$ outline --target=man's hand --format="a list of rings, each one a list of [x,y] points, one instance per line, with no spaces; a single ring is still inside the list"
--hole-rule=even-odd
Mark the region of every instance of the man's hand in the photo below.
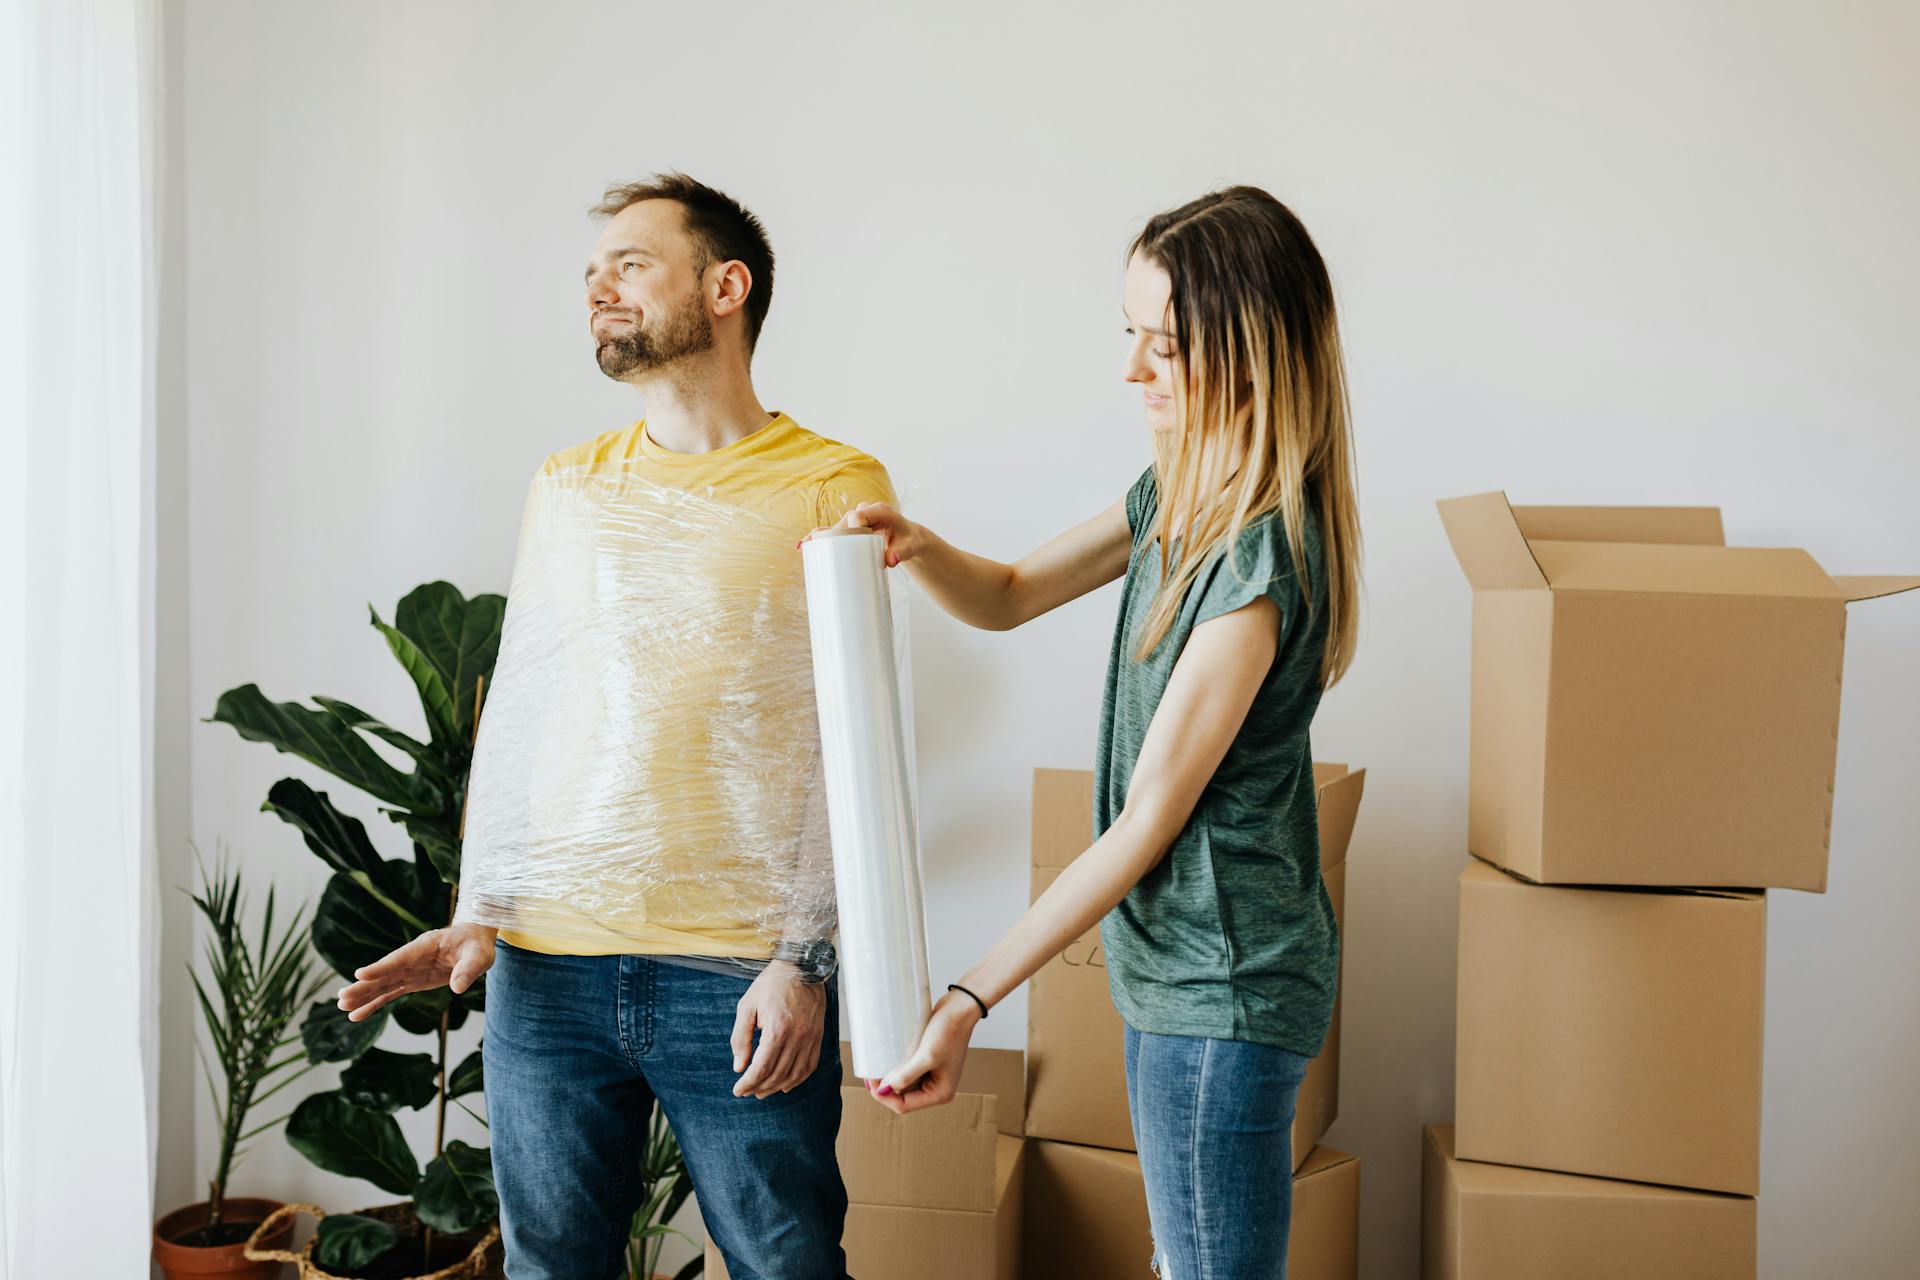
[[[803,982],[795,965],[785,961],[773,961],[757,976],[737,1006],[735,1026],[731,1038],[734,1071],[743,1073],[733,1088],[734,1096],[763,1098],[791,1090],[810,1076],[819,1063],[826,1001],[825,985]],[[759,1046],[754,1046],[754,1030],[759,1029]]]
[[[382,1007],[408,993],[447,986],[456,994],[464,993],[493,963],[497,928],[468,923],[431,931],[380,959],[355,971],[356,981],[340,990],[337,1004],[354,1021],[362,1021]]]

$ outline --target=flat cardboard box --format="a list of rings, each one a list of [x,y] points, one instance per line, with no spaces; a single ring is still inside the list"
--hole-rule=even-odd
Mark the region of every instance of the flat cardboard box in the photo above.
[[[1030,1139],[1023,1274],[1031,1280],[1112,1280],[1116,1277],[1148,1276],[1153,1243],[1139,1160],[1135,1153]],[[1353,1280],[1357,1275],[1359,1163],[1356,1157],[1322,1147],[1313,1149],[1294,1175],[1288,1262],[1289,1280]]]
[[[994,1207],[987,1211],[909,1207],[891,1204],[850,1203],[842,1239],[849,1273],[860,1280],[886,1280],[891,1277],[912,1277],[916,1280],[1018,1280],[1027,1143],[1020,1138],[1003,1135],[995,1139]],[[709,1280],[725,1280],[728,1274],[721,1252],[709,1237],[705,1246],[705,1273]]]
[[[1016,1050],[970,1049],[956,1098],[951,1104],[898,1117],[867,1095],[865,1085],[852,1075],[850,1047],[843,1042],[842,1118],[836,1152],[850,1201],[843,1243],[852,1273],[862,1279],[912,1275],[930,1280],[1015,1280],[1024,1194],[1023,1055]],[[718,1247],[707,1241],[707,1275],[727,1275]]]
[[[1135,1149],[1124,1076],[1123,1025],[1111,999],[1098,927],[1075,941],[1030,980],[1026,1120],[1029,1136],[1128,1151]],[[1036,900],[1068,864],[1092,843],[1092,774],[1088,771],[1037,769],[1034,777],[1032,895]],[[1315,762],[1323,879],[1342,929],[1342,957],[1345,951],[1344,911],[1347,851],[1364,788],[1365,771],[1342,764]],[[1341,1006],[1338,996],[1325,1045],[1310,1067],[1298,1093],[1292,1143],[1297,1168],[1337,1116]]]
[[[1475,859],[1460,875],[1456,1115],[1458,1155],[1465,1159],[1747,1195],[1758,1194],[1767,904],[1760,893],[1538,886]]]
[[[837,1141],[837,1155],[850,1202],[881,1206],[992,1213],[1000,1201],[998,1137],[1021,1135],[1022,1055],[1018,1050],[971,1049],[964,1065],[958,1095],[947,1105],[898,1116],[869,1096],[864,1084],[851,1074],[851,1054],[844,1052],[843,1115]]]
[[[1468,851],[1540,883],[1797,888],[1821,893],[1826,887],[1846,604],[1920,587],[1920,577],[1831,577],[1802,549],[1726,547],[1716,508],[1513,507],[1497,492],[1440,502],[1446,533],[1474,591]]]
[[[1428,1125],[1424,1131],[1421,1280],[1743,1280],[1753,1280],[1757,1271],[1757,1208],[1754,1199],[1465,1161],[1455,1155],[1453,1126]]]

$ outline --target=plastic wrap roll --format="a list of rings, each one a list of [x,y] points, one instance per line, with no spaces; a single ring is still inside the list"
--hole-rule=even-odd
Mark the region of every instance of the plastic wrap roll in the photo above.
[[[923,890],[914,799],[911,746],[894,645],[894,623],[883,557],[885,539],[866,530],[838,528],[814,535],[803,548],[814,680],[840,928],[841,999],[848,1016],[854,1072],[865,1079],[882,1076],[906,1059],[916,1045],[930,1012]]]

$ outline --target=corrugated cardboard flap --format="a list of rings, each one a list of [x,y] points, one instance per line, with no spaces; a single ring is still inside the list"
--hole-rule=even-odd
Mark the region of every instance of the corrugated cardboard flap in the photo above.
[[[1350,771],[1346,765],[1326,765],[1316,761],[1314,768],[1317,787],[1322,874],[1337,867],[1345,860],[1363,793],[1366,773],[1364,769]]]
[[[1554,590],[1832,598],[1833,582],[1808,553],[1801,549],[1698,546],[1666,544],[1541,541],[1531,543],[1532,554]]]
[[[1032,809],[1032,867],[1063,868],[1088,847],[1091,839],[1093,798],[1093,776],[1091,771],[1038,768],[1034,771]]]
[[[963,1066],[958,1091],[962,1093],[988,1095],[996,1101],[995,1118],[999,1132],[1003,1135],[1018,1137],[1024,1134],[1025,1106],[1025,1056],[1023,1051],[976,1047],[968,1049]],[[842,1040],[840,1045],[844,1087],[864,1087],[864,1082],[852,1072],[851,1043]]]
[[[1003,1133],[997,1138],[995,1158],[995,1203],[998,1207],[1005,1200],[1008,1188],[1025,1154],[1027,1145],[1021,1138]]]
[[[1293,1180],[1296,1184],[1307,1179],[1327,1172],[1355,1161],[1358,1157],[1324,1146],[1316,1146],[1307,1158],[1294,1173]]]
[[[1477,855],[1471,855],[1460,879],[1461,888],[1471,886],[1516,888],[1542,888],[1551,890],[1603,893],[1684,895],[1694,898],[1707,898],[1749,903],[1765,903],[1765,890],[1704,886],[1646,886],[1615,884],[1543,883],[1511,869],[1496,865]]]
[[[1856,602],[1893,595],[1920,588],[1920,577],[1902,576],[1836,576],[1832,580],[1847,602]]]
[[[1705,1203],[1751,1200],[1727,1193],[1609,1179],[1493,1163],[1460,1160],[1455,1153],[1455,1129],[1454,1125],[1424,1125],[1425,1140],[1452,1168],[1452,1176],[1463,1195],[1629,1200]]]
[[[1496,492],[1439,501],[1437,505],[1456,557],[1472,586],[1477,590],[1542,589],[1549,585],[1503,492]]]
[[[1516,506],[1511,511],[1528,542],[1559,541],[1702,545],[1719,546],[1725,543],[1721,514],[1718,507],[1600,507],[1578,506]]]
[[[997,1202],[998,1127],[995,1120],[995,1100],[987,1095],[960,1093],[950,1103],[899,1117],[868,1096],[864,1087],[842,1087],[842,1125],[838,1136],[837,1153],[850,1201],[868,1204],[991,1212]]]

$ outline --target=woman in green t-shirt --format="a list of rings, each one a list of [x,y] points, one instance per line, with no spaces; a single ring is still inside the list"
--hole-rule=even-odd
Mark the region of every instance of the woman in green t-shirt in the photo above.
[[[1298,218],[1265,191],[1234,186],[1152,218],[1130,248],[1123,301],[1131,340],[1124,376],[1141,387],[1156,460],[1121,501],[1009,566],[961,551],[885,504],[861,505],[847,520],[885,533],[890,557],[953,616],[984,629],[1009,629],[1125,575],[1106,684],[1096,764],[1095,841],[936,1005],[915,1055],[869,1090],[898,1112],[951,1100],[973,1028],[991,1006],[1099,920],[1114,1003],[1123,1017],[1131,1112],[1162,1275],[1178,1280],[1284,1278],[1291,1191],[1290,1129],[1299,1082],[1327,1032],[1337,983],[1339,938],[1320,875],[1309,724],[1322,692],[1342,676],[1355,650],[1359,544],[1346,387],[1332,289],[1323,261]]]

